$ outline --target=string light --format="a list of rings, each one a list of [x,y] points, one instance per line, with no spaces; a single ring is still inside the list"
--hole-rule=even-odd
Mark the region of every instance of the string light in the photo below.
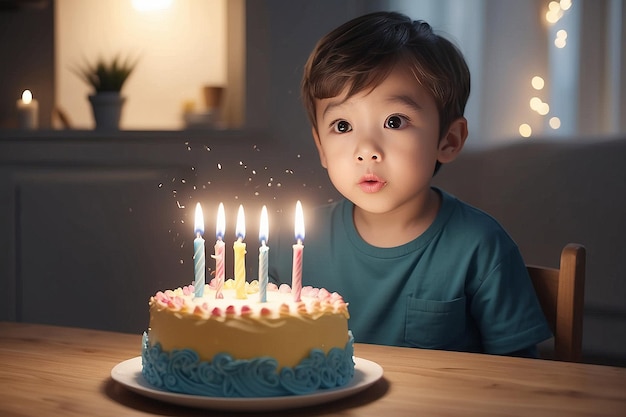
[[[539,109],[542,103],[542,100],[538,97],[532,97],[529,103],[531,110],[536,111]]]
[[[557,48],[562,48],[566,46],[567,32],[566,30],[562,29],[558,31],[557,30],[556,37],[554,43]]]
[[[545,83],[543,78],[539,76],[534,76],[531,81],[531,83],[532,87],[536,90],[542,90],[544,87]]]
[[[532,132],[531,126],[525,123],[519,126],[519,132],[521,136],[527,138],[531,136]]]
[[[572,4],[572,0],[561,0],[559,1],[550,1],[547,6],[547,10],[545,16],[546,21],[551,25],[556,24],[563,16],[565,12],[571,8]],[[547,116],[550,112],[550,105],[537,96],[533,96],[529,101],[529,106],[531,110],[536,112],[542,116]],[[564,48],[567,44],[568,32],[564,29],[560,29],[555,33],[554,45],[560,49]],[[530,83],[533,89],[537,91],[543,90],[546,84],[546,80],[538,75],[534,75],[531,79]],[[527,123],[521,123],[518,129],[519,133],[522,137],[529,138],[532,134],[532,127]],[[548,119],[548,125],[554,130],[559,129],[561,125],[561,120],[555,116]]]
[[[549,103],[542,102],[538,109],[537,108],[537,113],[543,116],[547,115],[549,112],[550,108],[548,104]]]
[[[561,124],[561,122],[559,118],[555,116],[549,119],[549,126],[553,129],[555,130],[560,128]]]

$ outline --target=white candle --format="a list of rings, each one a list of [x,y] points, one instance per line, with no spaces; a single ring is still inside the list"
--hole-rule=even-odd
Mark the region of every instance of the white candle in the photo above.
[[[194,289],[194,293],[195,297],[202,297],[204,289],[205,283],[206,264],[205,263],[205,245],[202,236],[204,232],[204,222],[203,215],[200,203],[197,203],[195,213],[195,223],[194,228],[196,236],[194,240],[194,270],[195,274]]]
[[[34,130],[38,128],[38,101],[34,99],[30,90],[25,90],[22,94],[22,98],[17,101],[18,123],[18,128],[23,129]]]
[[[258,274],[259,278],[260,298],[260,302],[266,302],[268,278],[268,255],[269,247],[265,244],[268,240],[269,231],[268,222],[268,216],[265,204],[262,208],[261,214],[259,234],[259,239],[261,243],[259,250],[259,269]]]
[[[297,200],[295,218],[295,232],[296,244],[293,245],[293,257],[292,280],[292,293],[294,297],[294,301],[301,301],[302,279],[302,272],[303,250],[304,247],[302,243],[305,235],[304,223],[301,202]]]
[[[216,234],[215,255],[213,256],[216,261],[215,277],[216,281],[216,298],[220,299],[223,298],[222,290],[223,288],[225,276],[225,244],[223,240],[225,229],[225,216],[223,203],[220,203],[218,209],[216,228]]]
[[[245,283],[246,279],[245,270],[245,264],[246,244],[242,241],[245,237],[245,220],[243,206],[240,204],[237,218],[236,229],[236,235],[237,239],[233,245],[234,253],[234,262],[236,299],[246,299],[247,297],[245,289]]]

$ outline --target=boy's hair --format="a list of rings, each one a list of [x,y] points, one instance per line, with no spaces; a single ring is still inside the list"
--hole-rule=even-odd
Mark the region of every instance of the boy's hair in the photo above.
[[[434,33],[430,25],[423,21],[413,21],[407,16],[394,12],[375,12],[351,20],[330,32],[319,41],[307,61],[301,86],[302,99],[313,127],[318,131],[315,109],[315,100],[338,96],[347,86],[348,98],[364,90],[373,88],[380,84],[397,65],[402,65],[412,72],[418,82],[434,98],[439,114],[439,138],[445,134],[452,121],[463,116],[470,89],[470,76],[468,67],[459,49],[447,39]]]

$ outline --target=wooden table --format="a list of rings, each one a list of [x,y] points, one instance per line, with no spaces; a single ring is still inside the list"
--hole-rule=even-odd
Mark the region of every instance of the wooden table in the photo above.
[[[353,396],[333,402],[295,410],[268,413],[275,416],[288,415],[307,416],[326,415],[391,417],[396,416],[498,416],[509,415],[532,416],[626,416],[626,368],[556,362],[475,354],[355,344],[355,355],[373,361],[384,367],[384,377],[372,386]],[[140,335],[30,324],[0,322],[0,416],[165,416],[193,416],[226,414],[218,411],[195,409],[160,402],[130,391],[110,378],[111,369],[119,363],[140,354]]]

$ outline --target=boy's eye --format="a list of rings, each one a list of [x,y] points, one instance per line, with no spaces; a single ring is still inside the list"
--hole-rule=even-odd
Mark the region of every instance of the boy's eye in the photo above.
[[[350,123],[344,120],[340,120],[334,123],[334,131],[340,133],[344,133],[348,132],[352,130]]]
[[[389,117],[388,117],[386,121],[385,122],[385,126],[386,128],[395,129],[399,129],[405,126],[406,122],[401,116],[397,115],[393,115]]]

